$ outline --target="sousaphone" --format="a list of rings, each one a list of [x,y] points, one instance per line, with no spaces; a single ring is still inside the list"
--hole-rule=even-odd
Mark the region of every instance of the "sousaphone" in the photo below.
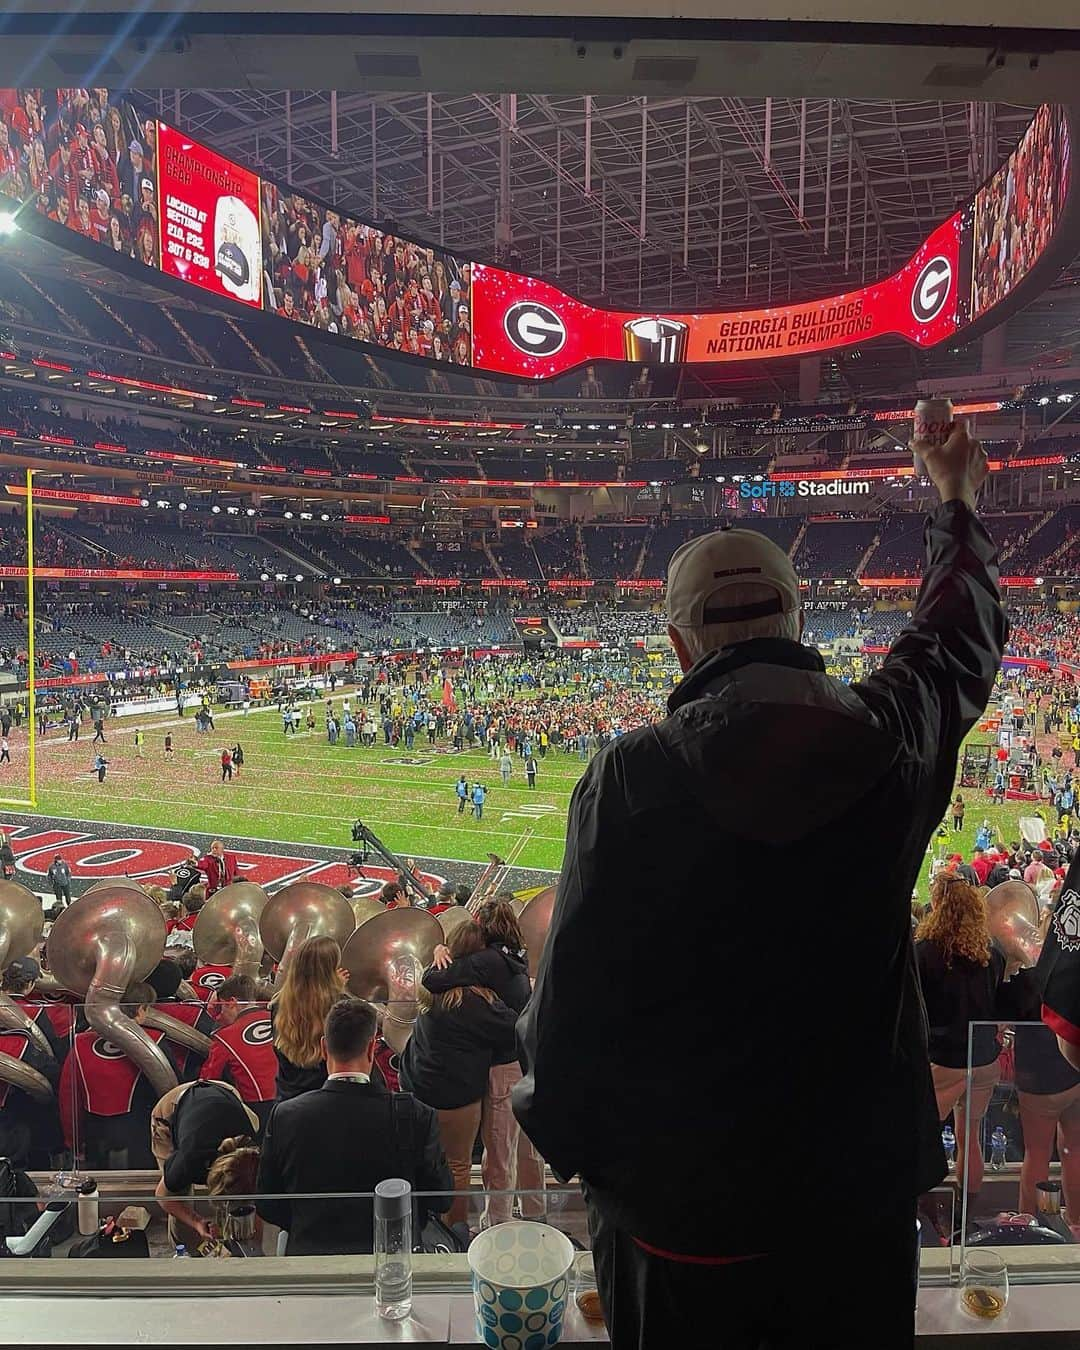
[[[51,929],[48,944],[49,965],[62,987],[85,997],[86,1020],[99,1035],[123,1051],[148,1079],[159,1097],[176,1086],[176,1074],[162,1050],[135,1021],[122,1012],[119,1004],[130,983],[146,979],[162,958],[165,941],[165,921],[160,909],[140,888],[123,883],[97,886],[63,910]]]
[[[525,903],[518,916],[518,923],[527,951],[530,978],[536,978],[551,922],[557,893],[557,885],[552,885],[543,889]]]
[[[404,1049],[418,1015],[418,996],[424,971],[431,962],[435,949],[443,940],[443,931],[437,919],[425,911],[412,908],[399,908],[371,918],[357,928],[343,948],[342,964],[349,972],[348,988],[351,994],[384,1005],[383,1038],[398,1052]]]
[[[343,948],[357,925],[352,906],[337,890],[319,883],[299,881],[285,887],[268,900],[261,913],[259,925],[262,944],[279,964],[279,973],[285,970],[293,954],[304,941],[317,936],[329,936]]]
[[[14,961],[30,955],[38,946],[42,938],[44,919],[41,905],[34,893],[14,881],[0,881],[0,972]],[[0,1027],[24,1033],[39,1050],[54,1059],[49,1040],[41,1029],[8,995],[0,993]],[[12,1056],[4,1056],[0,1063],[0,1079],[30,1090],[21,1082],[17,1082],[4,1070],[16,1065],[22,1074],[36,1072]],[[51,1099],[52,1091],[47,1081],[40,1074],[35,1074]]]
[[[260,932],[260,919],[269,899],[262,887],[248,881],[236,881],[224,887],[213,895],[199,912],[193,932],[193,944],[196,955],[204,965],[230,965],[234,974],[258,977],[263,955],[263,942]]]
[[[1021,968],[1031,968],[1037,963],[1043,940],[1040,925],[1040,908],[1036,893],[1024,881],[1008,880],[992,888],[986,896],[989,929],[1010,962],[1019,961]]]

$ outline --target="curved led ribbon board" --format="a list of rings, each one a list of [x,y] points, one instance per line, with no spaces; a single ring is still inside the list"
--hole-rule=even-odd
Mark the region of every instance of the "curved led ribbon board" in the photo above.
[[[429,364],[449,364],[516,379],[544,380],[601,360],[672,366],[803,356],[894,335],[923,348],[990,329],[1041,292],[1080,245],[1080,192],[1073,191],[1072,152],[1080,126],[1071,108],[1040,106],[1014,151],[968,204],[935,229],[902,268],[866,286],[808,302],[751,310],[663,313],[597,308],[540,279],[469,261],[438,247],[393,235],[258,175],[104,90],[0,90],[0,193],[20,203],[19,224],[100,261],[106,249],[114,266],[201,288],[223,305],[262,309],[315,329],[330,340],[384,349]]]

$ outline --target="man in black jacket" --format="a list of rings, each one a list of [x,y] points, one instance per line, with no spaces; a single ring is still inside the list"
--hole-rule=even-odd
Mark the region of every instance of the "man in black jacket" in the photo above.
[[[669,634],[684,674],[662,723],[625,735],[596,756],[573,794],[562,880],[533,998],[518,1027],[526,1076],[513,1095],[518,1119],[558,1175],[585,1182],[605,1318],[616,1348],[671,1345],[828,1347],[864,1343],[891,1350],[913,1344],[916,1198],[946,1175],[910,933],[910,898],[929,837],[948,806],[959,746],[988,701],[1006,637],[993,544],[973,512],[987,468],[982,448],[958,427],[944,447],[916,446],[942,499],[926,529],[927,563],[915,613],[878,671],[851,688],[827,676],[819,653],[801,645],[800,586],[787,556],[764,537],[745,530],[720,531],[690,542],[673,555],[668,575]],[[842,1270],[830,1268],[835,1246],[803,1239],[825,1213],[844,1218]],[[843,844],[842,869],[807,868],[807,858],[833,854]],[[672,894],[698,894],[697,908],[665,904]],[[842,1300],[821,1292],[839,1277]]]
[[[362,999],[342,999],[333,1005],[326,1019],[323,1047],[329,1075],[323,1087],[275,1105],[264,1133],[258,1181],[260,1216],[288,1232],[287,1255],[371,1253],[373,1240],[373,1208],[370,1198],[303,1200],[279,1197],[323,1192],[371,1194],[378,1182],[394,1176],[405,1179],[419,1192],[449,1192],[453,1184],[441,1148],[436,1112],[405,1093],[391,1094],[370,1082],[377,1028],[375,1009]],[[450,1197],[422,1201],[418,1223],[430,1212],[441,1213],[450,1207]]]

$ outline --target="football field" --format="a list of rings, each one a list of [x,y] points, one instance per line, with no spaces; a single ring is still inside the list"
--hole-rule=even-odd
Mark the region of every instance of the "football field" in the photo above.
[[[281,842],[349,847],[351,824],[358,816],[398,855],[483,862],[490,850],[506,856],[529,831],[531,837],[515,860],[523,868],[555,870],[561,865],[567,804],[584,764],[575,755],[551,752],[540,761],[536,789],[528,789],[521,759],[515,755],[512,782],[504,787],[497,764],[481,751],[459,753],[419,736],[411,751],[384,744],[382,731],[374,748],[327,743],[322,706],[315,705],[316,730],[284,734],[277,709],[254,709],[247,715],[215,712],[215,731],[196,733],[193,716],[166,715],[140,722],[146,737],[141,759],[136,752],[134,719],[116,719],[105,724],[106,745],[92,745],[93,728],[85,724],[78,742],[68,742],[65,732],[53,731],[38,741],[38,808],[42,815]],[[11,773],[2,781],[4,797],[25,791],[25,731],[13,734]],[[482,819],[475,820],[471,804],[459,815],[455,786],[461,774],[488,789]],[[220,753],[241,743],[246,763],[232,781],[221,782]],[[109,760],[105,782],[99,784],[92,767],[98,750]],[[173,735],[173,757],[166,759],[163,742],[167,730]]]
[[[350,849],[350,825],[358,816],[398,855],[482,864],[489,853],[514,854],[519,868],[553,872],[561,866],[569,797],[585,765],[576,755],[552,749],[539,764],[537,789],[528,789],[521,759],[515,754],[512,781],[504,787],[496,763],[480,750],[459,753],[419,736],[411,751],[379,742],[372,749],[327,743],[321,705],[315,704],[316,730],[284,735],[277,709],[215,714],[215,732],[196,733],[193,716],[163,715],[140,723],[146,735],[141,758],[135,751],[133,718],[116,719],[106,724],[106,746],[92,745],[93,727],[85,725],[78,742],[68,742],[65,732],[52,731],[38,742],[38,812],[45,817],[174,831],[206,840],[221,837]],[[994,807],[983,792],[964,790],[967,807],[963,832],[930,843],[969,856],[978,826],[985,818],[1001,830],[1006,842],[1019,837],[1018,817],[1040,812],[1049,820],[1046,804],[1010,802]],[[0,766],[0,795],[13,798],[25,792],[26,728],[12,733],[13,764]],[[454,787],[460,774],[488,789],[482,820],[474,819],[471,803],[460,814]],[[244,750],[245,766],[231,782],[221,782],[220,752],[240,742]],[[100,749],[109,761],[106,779],[99,785],[92,762]],[[174,755],[168,760],[163,749],[166,730],[173,735]],[[919,892],[925,897],[925,870]]]

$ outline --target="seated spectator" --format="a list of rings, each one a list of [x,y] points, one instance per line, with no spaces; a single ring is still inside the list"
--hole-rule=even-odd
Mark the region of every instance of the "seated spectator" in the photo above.
[[[407,1094],[391,1094],[370,1081],[377,1034],[377,1012],[367,1001],[344,997],[335,1002],[326,1018],[321,1047],[329,1072],[323,1087],[275,1105],[265,1132],[259,1170],[257,1211],[263,1219],[288,1232],[286,1255],[368,1253],[372,1251],[373,1211],[369,1196],[379,1182],[393,1176],[409,1181],[415,1192],[447,1192],[452,1182],[441,1148],[436,1113]],[[414,1231],[419,1232],[429,1212],[442,1213],[450,1202],[447,1196],[429,1197],[418,1206]],[[359,1193],[350,1199],[299,1200],[290,1197],[317,1192]]]

